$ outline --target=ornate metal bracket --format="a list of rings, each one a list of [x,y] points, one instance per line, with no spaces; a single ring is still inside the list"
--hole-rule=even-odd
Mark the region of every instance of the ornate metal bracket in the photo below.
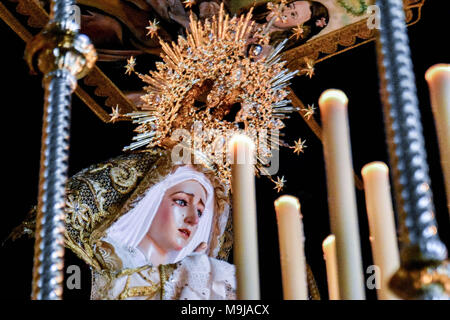
[[[31,70],[35,73],[35,64],[44,75],[43,82],[45,94],[39,189],[38,207],[32,292],[32,299],[52,300],[61,299],[63,290],[62,286],[63,278],[64,236],[65,228],[64,224],[65,186],[67,179],[71,95],[77,84],[77,79],[85,75],[94,66],[96,59],[96,53],[94,48],[87,37],[78,33],[79,27],[71,18],[71,6],[75,4],[75,0],[53,0],[51,4],[51,18],[47,26],[27,44],[25,56]]]

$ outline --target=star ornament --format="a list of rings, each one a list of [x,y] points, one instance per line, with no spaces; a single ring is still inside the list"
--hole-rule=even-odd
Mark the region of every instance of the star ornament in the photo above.
[[[292,31],[293,33],[290,38],[291,38],[295,37],[296,39],[297,40],[304,37],[304,30],[303,25],[297,25],[297,27],[293,28]]]
[[[126,75],[130,75],[131,73],[135,71],[134,68],[136,64],[136,61],[134,57],[132,55],[127,61],[127,65],[125,66],[126,70],[125,73]]]
[[[310,105],[308,105],[308,107],[303,109],[302,111],[304,112],[304,117],[307,121],[308,120],[314,115],[316,107],[315,109],[314,104]]]
[[[152,21],[149,20],[149,24],[146,28],[147,31],[148,29],[147,36],[148,36],[152,37],[156,35],[157,35],[159,27],[159,22],[155,19]]]
[[[282,178],[277,177],[277,182],[276,180],[274,189],[276,189],[278,193],[284,188],[284,184],[287,182],[284,178],[284,177],[283,175]]]
[[[110,121],[111,122],[113,123],[117,121],[121,115],[120,114],[118,105],[116,105],[115,109],[113,106],[112,111],[113,112],[109,115],[111,116]]]
[[[299,155],[300,153],[304,153],[304,148],[306,148],[305,141],[306,143],[306,140],[302,141],[300,137],[296,142],[295,140],[294,152],[295,154]]]
[[[196,2],[195,0],[186,0],[183,2],[185,7],[191,9],[192,7],[193,6],[197,3]]]
[[[306,66],[300,71],[310,78],[315,74],[314,61],[313,59],[306,59]]]
[[[283,15],[283,11],[285,4],[286,6],[286,2],[285,0],[281,0],[279,5],[275,5],[271,2],[268,2],[267,5],[267,9],[271,12],[268,16],[273,15],[271,16],[276,17],[276,21],[279,21],[286,22],[287,18],[287,16]]]
[[[161,61],[157,62],[154,69],[145,74],[135,73],[145,84],[143,89],[146,93],[136,111],[121,116],[118,120],[129,120],[138,125],[131,143],[123,151],[159,147],[166,149],[173,143],[178,144],[172,133],[179,129],[189,130],[192,135],[197,133],[198,124],[202,123],[202,133],[191,148],[197,155],[200,163],[213,168],[221,182],[228,188],[231,182],[231,164],[213,150],[220,141],[217,137],[228,137],[236,133],[247,134],[255,143],[255,152],[258,156],[254,164],[256,173],[270,177],[273,184],[276,176],[271,177],[266,167],[273,151],[286,144],[276,133],[285,127],[284,121],[287,113],[298,111],[287,98],[289,93],[285,88],[297,72],[289,70],[278,57],[286,41],[276,45],[274,49],[265,59],[253,60],[248,57],[246,51],[248,40],[252,34],[253,25],[250,12],[240,17],[226,15],[222,1],[219,12],[210,20],[203,22],[190,15],[190,26],[185,37],[178,37],[177,42],[168,43],[161,39]],[[228,105],[239,101],[242,106],[237,115],[229,119],[225,117],[228,111]],[[201,109],[195,102],[199,100],[203,101]],[[240,122],[244,122],[244,128],[239,127]],[[270,142],[271,148],[265,143],[260,141]],[[271,128],[267,131],[261,130]]]

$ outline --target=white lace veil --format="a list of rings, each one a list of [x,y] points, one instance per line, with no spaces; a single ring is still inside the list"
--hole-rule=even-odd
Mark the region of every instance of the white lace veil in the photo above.
[[[168,189],[177,184],[187,180],[194,180],[198,182],[205,188],[207,195],[205,207],[196,232],[190,242],[182,250],[178,251],[169,252],[167,263],[176,263],[194,251],[201,242],[209,243],[214,212],[214,190],[212,185],[208,178],[202,173],[188,166],[181,166],[176,169],[176,171],[166,176],[163,180],[149,188],[144,195],[133,208],[116,221],[107,231],[107,238],[111,238],[114,242],[135,250],[148,231],[155,216],[165,193]]]

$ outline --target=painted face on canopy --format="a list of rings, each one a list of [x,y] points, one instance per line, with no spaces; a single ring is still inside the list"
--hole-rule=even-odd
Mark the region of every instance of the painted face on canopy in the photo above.
[[[283,29],[295,27],[304,23],[311,19],[312,11],[311,13],[310,3],[307,1],[296,1],[286,4],[282,12],[283,18],[284,16],[283,22],[281,19],[277,19],[273,24],[275,27]],[[266,18],[268,20],[272,19],[273,14],[269,14]]]
[[[184,248],[193,237],[197,230],[205,208],[207,194],[203,186],[198,182],[194,180],[186,180],[168,189],[163,198],[147,235],[159,249],[166,252],[173,251],[178,251]]]

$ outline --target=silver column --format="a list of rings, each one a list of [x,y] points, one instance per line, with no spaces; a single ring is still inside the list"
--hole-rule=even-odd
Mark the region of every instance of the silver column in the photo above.
[[[399,233],[401,266],[390,282],[391,289],[402,299],[446,299],[450,297],[449,267],[446,246],[439,240],[436,223],[425,148],[412,63],[402,0],[377,0],[376,3],[380,9],[380,29],[377,41],[377,48],[382,100],[384,107],[384,119],[395,194],[396,210],[399,217]]]
[[[62,298],[63,288],[64,244],[64,230],[65,185],[67,180],[70,120],[71,95],[77,84],[77,78],[83,77],[96,62],[96,53],[88,38],[78,33],[79,26],[71,16],[75,0],[53,0],[51,4],[50,21],[40,34],[35,37],[27,44],[25,57],[33,73],[35,63],[43,74],[43,84],[45,91],[44,112],[42,134],[41,159],[34,263],[32,291],[32,299],[53,300]]]

